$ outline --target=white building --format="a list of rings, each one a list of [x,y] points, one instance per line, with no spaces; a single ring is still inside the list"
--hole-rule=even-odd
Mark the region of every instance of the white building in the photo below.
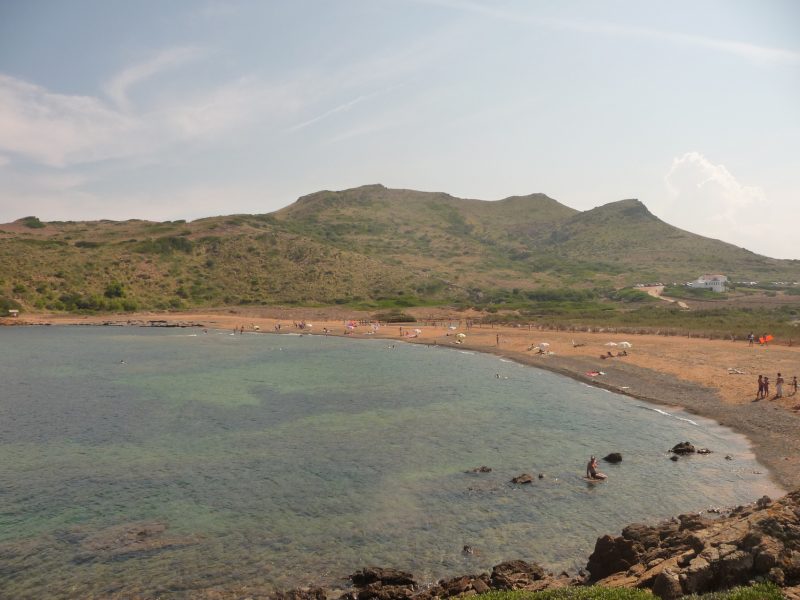
[[[726,285],[728,281],[726,276],[719,274],[706,274],[700,276],[697,280],[688,283],[688,287],[703,289],[709,289],[718,292],[722,292],[726,291]]]

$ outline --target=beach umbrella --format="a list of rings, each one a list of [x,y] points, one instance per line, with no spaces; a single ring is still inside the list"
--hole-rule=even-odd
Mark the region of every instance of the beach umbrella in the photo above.
[[[548,348],[550,345],[551,344],[544,342],[542,342],[538,344],[538,347],[544,349]]]
[[[305,327],[310,328],[314,327],[312,323],[307,323],[306,322]]]
[[[349,324],[345,326],[348,330],[352,330],[356,327],[354,325],[350,324]]]
[[[457,329],[457,326],[453,325],[450,325],[448,328],[448,329],[453,330]]]
[[[625,348],[631,348],[632,346],[633,345],[629,342],[625,341],[619,343],[619,346]]]
[[[456,337],[463,340],[467,336],[463,333],[460,333],[456,334]]]
[[[609,342],[604,345],[612,347],[617,346],[617,343],[613,342]]]
[[[414,333],[419,334],[423,333],[422,332],[422,330],[420,329],[413,329]]]

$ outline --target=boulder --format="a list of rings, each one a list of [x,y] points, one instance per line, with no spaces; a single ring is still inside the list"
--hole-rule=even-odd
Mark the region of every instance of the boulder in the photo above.
[[[367,567],[349,576],[355,586],[361,587],[376,583],[383,585],[408,585],[412,586],[416,585],[412,574],[392,568]]]
[[[413,587],[401,585],[382,585],[379,583],[373,583],[359,590],[357,594],[357,600],[404,600],[409,598],[414,594]]]
[[[766,495],[765,495],[758,499],[756,503],[756,504],[759,509],[763,509],[767,507],[772,504],[772,501],[770,497]]]
[[[597,581],[615,573],[626,572],[635,564],[639,562],[642,546],[638,542],[620,537],[605,535],[597,539],[594,551],[590,556],[587,565],[587,569],[590,573],[590,581]]]
[[[604,457],[603,460],[612,464],[619,464],[622,460],[622,455],[617,452],[613,452]]]
[[[491,578],[491,587],[496,589],[509,590],[520,589],[524,587],[529,586],[535,581],[541,580],[545,577],[545,573],[542,567],[535,563],[530,563],[520,560],[513,560],[501,563],[493,567]]]
[[[654,580],[652,591],[654,595],[663,600],[676,600],[682,596],[683,592],[678,575],[668,569],[664,569]]]

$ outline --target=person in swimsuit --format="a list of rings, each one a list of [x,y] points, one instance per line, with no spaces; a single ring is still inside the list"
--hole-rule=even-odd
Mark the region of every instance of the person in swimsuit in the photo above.
[[[596,458],[593,456],[591,456],[586,468],[586,477],[590,479],[596,479],[598,474],[597,469],[598,464]]]

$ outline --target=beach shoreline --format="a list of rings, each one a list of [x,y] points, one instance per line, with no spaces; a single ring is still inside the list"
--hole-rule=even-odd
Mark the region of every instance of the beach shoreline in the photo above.
[[[800,364],[800,347],[748,345],[747,341],[711,340],[647,334],[620,334],[603,331],[589,332],[554,331],[512,326],[466,325],[469,316],[425,309],[426,315],[415,314],[419,323],[388,324],[374,331],[369,325],[357,324],[369,319],[369,315],[343,309],[237,308],[184,312],[142,313],[126,315],[76,315],[30,314],[14,319],[2,319],[4,325],[80,325],[189,326],[236,330],[248,333],[300,333],[324,334],[364,339],[373,338],[449,347],[491,354],[528,366],[539,368],[617,393],[656,404],[678,408],[715,421],[747,437],[758,461],[767,468],[773,481],[786,490],[800,488],[800,416],[792,408],[800,402],[800,393],[793,399],[790,385],[785,386],[785,398],[754,402],[756,376],[763,373],[774,381],[776,372],[783,372],[788,383]],[[355,319],[356,326],[348,330],[344,324]],[[609,345],[629,341],[631,347]],[[296,325],[304,322],[312,325],[299,329]],[[456,338],[457,333],[464,333],[463,341]]]

